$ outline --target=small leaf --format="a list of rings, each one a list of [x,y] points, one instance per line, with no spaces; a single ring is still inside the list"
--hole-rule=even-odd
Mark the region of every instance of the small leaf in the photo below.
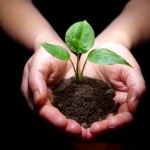
[[[43,46],[45,50],[51,54],[52,56],[57,58],[61,60],[69,60],[70,59],[70,55],[68,51],[64,48],[60,46],[52,44],[46,43],[42,43],[41,45]]]
[[[89,23],[85,20],[83,21],[81,21],[77,22],[70,26],[66,33],[65,38],[66,43],[69,48],[74,52],[78,54],[81,53],[85,53],[92,48],[92,47],[94,43],[95,35],[93,30]]]
[[[110,65],[117,64],[122,64],[132,67],[125,59],[116,53],[110,50],[105,48],[100,48],[102,49],[95,49],[91,51],[88,55],[87,60],[96,64],[106,64]]]

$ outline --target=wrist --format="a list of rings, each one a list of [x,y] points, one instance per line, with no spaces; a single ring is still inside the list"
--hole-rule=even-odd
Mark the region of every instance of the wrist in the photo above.
[[[105,46],[103,45],[107,46],[111,45],[112,46],[114,45],[118,47],[119,45],[128,48],[126,49],[131,49],[133,46],[132,40],[125,34],[124,33],[120,33],[120,36],[119,33],[114,33],[118,35],[113,35],[113,33],[110,33],[112,34],[108,36],[108,34],[106,35],[103,33],[101,34],[100,35],[96,37],[95,42],[93,47],[95,48],[99,48]]]
[[[48,35],[50,36],[47,36],[43,35],[45,36],[40,35],[40,37],[36,38],[34,46],[34,51],[36,51],[40,49],[41,45],[41,43],[45,42],[48,43],[61,46],[65,48],[66,48],[66,46],[62,39],[58,37],[52,36]]]

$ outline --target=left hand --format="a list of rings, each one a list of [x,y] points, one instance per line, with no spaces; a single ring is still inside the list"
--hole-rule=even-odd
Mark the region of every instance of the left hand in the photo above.
[[[112,129],[116,129],[129,124],[134,120],[133,114],[135,113],[140,100],[145,91],[146,87],[145,82],[143,77],[139,66],[137,62],[133,56],[127,48],[121,45],[111,44],[104,48],[107,48],[111,50],[112,50],[120,55],[126,59],[132,66],[132,67],[127,66],[118,64],[114,65],[100,65],[94,64],[90,62],[87,62],[84,72],[84,75],[95,78],[104,80],[111,84],[114,89],[116,90],[116,94],[114,98],[115,102],[119,103],[120,105],[119,110],[117,115],[112,116],[112,115],[107,118],[107,119],[93,123],[90,128],[87,129],[86,134],[86,138],[87,140],[91,139],[100,134]],[[80,64],[82,67],[84,61],[86,57],[84,54],[81,58],[81,64]]]

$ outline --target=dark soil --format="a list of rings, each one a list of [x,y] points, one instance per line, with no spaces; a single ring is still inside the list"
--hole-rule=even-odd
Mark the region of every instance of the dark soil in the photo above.
[[[104,80],[99,80],[87,77],[84,77],[84,79],[82,83],[76,83],[75,78],[73,77],[69,79],[67,79],[62,81],[54,87],[52,89],[54,97],[54,106],[58,108],[62,114],[63,114],[68,118],[76,120],[79,124],[86,128],[90,127],[90,126],[93,122],[100,121],[106,118],[110,112],[111,113],[116,114],[118,111],[119,105],[114,102],[113,98],[115,95],[115,91],[108,83],[103,81]]]

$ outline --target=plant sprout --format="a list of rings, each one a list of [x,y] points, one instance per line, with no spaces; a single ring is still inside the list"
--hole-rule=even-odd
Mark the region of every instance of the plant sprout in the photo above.
[[[83,72],[87,61],[89,61],[96,64],[105,64],[109,65],[118,64],[123,64],[132,67],[124,58],[112,51],[106,48],[94,49],[90,51],[85,61],[82,70],[81,68],[81,72],[79,72],[79,66],[80,56],[85,53],[89,51],[92,47],[94,43],[95,38],[95,34],[93,29],[89,23],[85,20],[77,22],[70,26],[66,32],[65,37],[65,42],[70,50],[73,52],[77,55],[77,61],[76,65],[74,65],[72,60],[71,60],[69,52],[64,48],[60,46],[44,42],[42,43],[41,44],[45,50],[49,53],[54,57],[59,58],[57,59],[63,60],[70,61],[73,67],[75,74],[75,76],[77,83],[81,83],[83,79]]]

